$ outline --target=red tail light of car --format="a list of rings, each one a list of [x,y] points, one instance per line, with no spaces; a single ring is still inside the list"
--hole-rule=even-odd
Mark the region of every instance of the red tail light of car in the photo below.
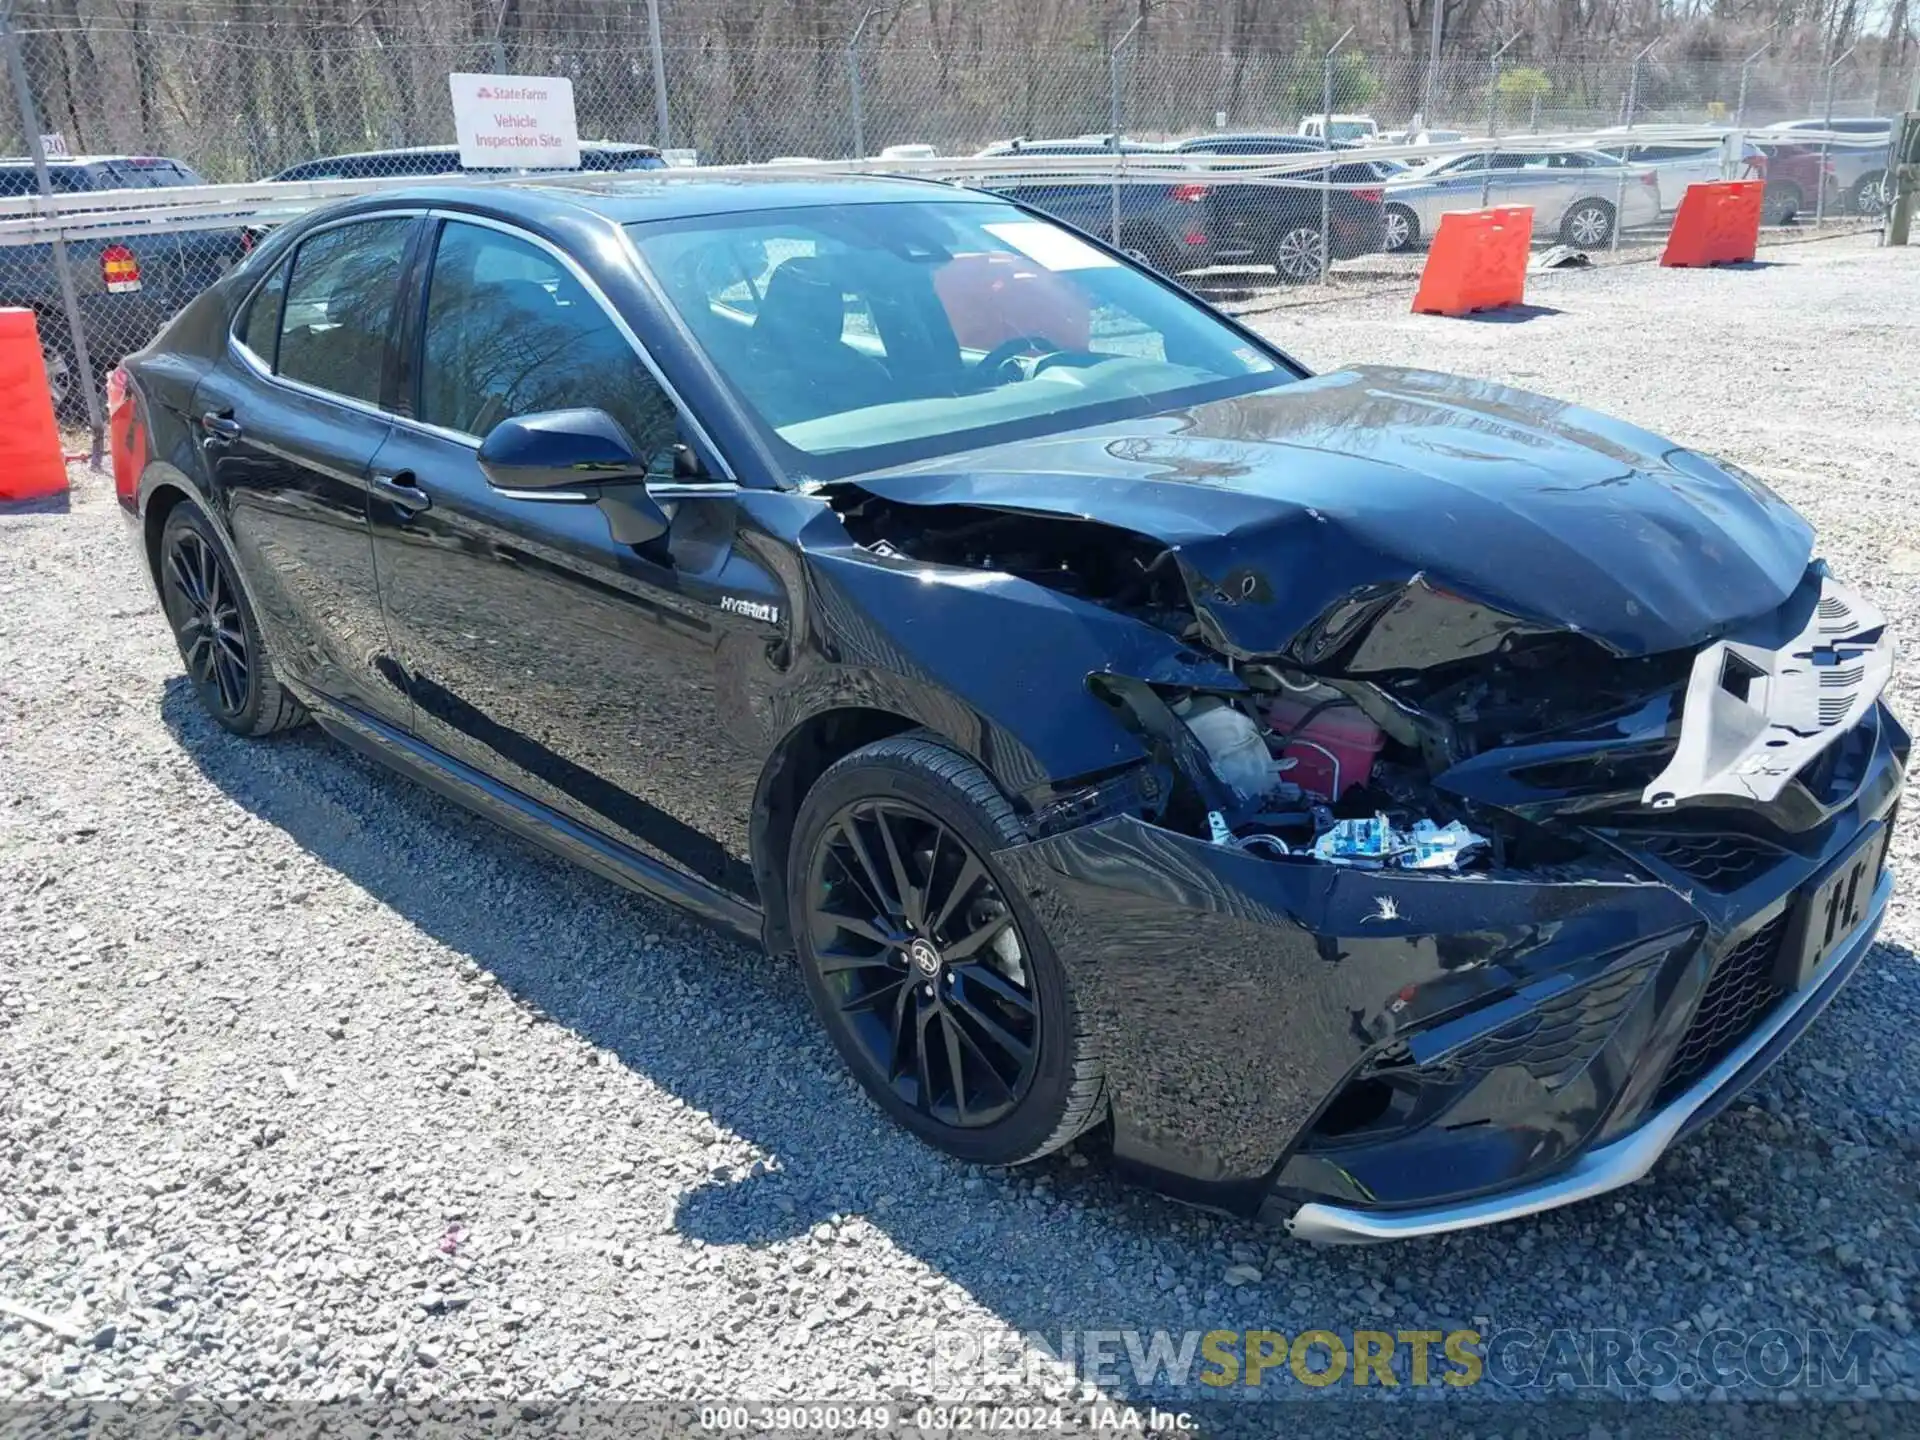
[[[105,288],[111,293],[126,293],[139,291],[142,287],[140,267],[137,257],[127,246],[119,244],[110,244],[102,250],[100,260]]]
[[[1639,180],[1642,185],[1657,190],[1658,186],[1657,176],[1650,170],[1639,175]]]
[[[1381,188],[1369,188],[1367,189],[1358,189],[1352,192],[1356,199],[1369,204],[1385,203],[1385,191]]]
[[[1178,203],[1196,203],[1204,199],[1209,193],[1209,187],[1201,184],[1183,183],[1172,187],[1170,193],[1172,200]]]
[[[146,439],[126,369],[116,366],[107,377],[106,390],[108,442],[115,487],[118,498],[130,507],[134,502],[139,477],[146,464]]]

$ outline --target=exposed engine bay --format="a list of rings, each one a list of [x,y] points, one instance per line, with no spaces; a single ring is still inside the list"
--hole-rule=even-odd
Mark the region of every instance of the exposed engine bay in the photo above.
[[[1701,646],[1632,655],[1574,628],[1553,630],[1444,588],[1419,572],[1391,591],[1363,586],[1264,654],[1234,639],[1270,581],[1248,567],[1212,578],[1193,549],[1092,519],[971,505],[903,504],[849,486],[838,509],[852,536],[875,554],[1012,576],[1137,619],[1191,648],[1196,681],[1097,673],[1087,683],[1162,761],[1171,784],[1153,819],[1218,845],[1279,860],[1368,868],[1475,872],[1590,862],[1618,872],[1617,857],[1599,850],[1569,818],[1592,822],[1742,799],[1766,801],[1864,714],[1883,689],[1892,660],[1879,612],[1832,581],[1817,560],[1784,604]]]

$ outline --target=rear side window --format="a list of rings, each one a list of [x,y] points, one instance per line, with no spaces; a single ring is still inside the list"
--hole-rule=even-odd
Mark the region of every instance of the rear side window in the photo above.
[[[281,376],[342,396],[372,404],[379,401],[385,356],[398,286],[399,274],[413,220],[407,216],[350,223],[326,230],[302,242],[294,259],[284,301],[276,370]]]
[[[531,242],[476,226],[449,221],[442,230],[433,267],[424,326],[418,416],[424,422],[481,438],[504,418],[576,406],[602,409],[619,421],[644,456],[673,443],[677,422],[672,404],[606,310],[557,259]]]
[[[270,369],[274,366],[284,306],[288,266],[282,263],[256,293],[249,305],[238,332],[239,342]]]

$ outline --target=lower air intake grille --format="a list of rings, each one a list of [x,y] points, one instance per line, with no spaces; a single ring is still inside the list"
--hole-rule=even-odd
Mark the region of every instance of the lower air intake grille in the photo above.
[[[1656,1102],[1662,1105],[1691,1086],[1743,1041],[1784,996],[1773,977],[1775,956],[1786,932],[1787,916],[1784,912],[1720,958],[1714,967],[1697,1010],[1663,1080]]]
[[[1739,834],[1690,834],[1674,832],[1642,836],[1640,842],[1648,853],[1715,891],[1733,891],[1780,862],[1783,852],[1768,843]]]

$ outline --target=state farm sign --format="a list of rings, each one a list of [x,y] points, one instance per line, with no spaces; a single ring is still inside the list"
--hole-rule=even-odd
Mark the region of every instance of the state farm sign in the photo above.
[[[566,78],[452,73],[449,80],[462,166],[469,168],[503,168],[574,169],[580,165],[579,146],[571,80]]]

